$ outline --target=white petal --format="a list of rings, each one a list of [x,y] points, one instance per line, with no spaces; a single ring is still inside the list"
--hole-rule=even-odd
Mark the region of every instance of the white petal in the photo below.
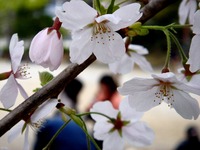
[[[28,95],[22,86],[18,83],[16,83],[21,95],[22,95],[23,98],[26,99],[28,98]]]
[[[111,31],[111,32],[99,35],[100,34],[96,35],[99,37],[94,41],[96,42],[95,49],[93,51],[98,60],[104,63],[112,63],[116,61],[121,59],[125,53],[125,46],[124,42],[122,38],[118,33],[114,32]]]
[[[97,15],[97,11],[88,5],[88,4],[81,0],[73,0],[69,2],[65,2],[63,5],[63,8],[64,12],[60,10],[57,9],[56,11],[56,15],[57,15],[59,19],[63,24],[62,24],[64,28],[71,30],[77,30],[82,29],[86,26],[94,22],[94,19]]]
[[[23,150],[29,150],[29,142],[28,138],[29,132],[29,127],[28,124],[25,130],[24,141]]]
[[[183,25],[184,24],[185,24],[189,13],[189,9],[188,0],[182,0],[178,10],[179,18],[179,23]]]
[[[70,60],[71,62],[80,64],[84,61],[91,55],[95,45],[94,44],[91,40],[92,34],[92,30],[91,28],[87,28],[89,29],[80,30],[72,34],[74,34],[73,36],[73,40],[70,46]]]
[[[133,108],[131,107],[129,103],[128,96],[126,96],[121,102],[119,108],[120,111],[122,116],[122,120],[128,120],[126,121],[132,120],[130,121],[135,122],[139,120],[143,115],[143,114],[142,112],[138,112]]]
[[[141,18],[142,14],[140,11],[140,9],[141,5],[138,3],[131,3],[133,4],[126,5],[120,8],[113,13],[114,17],[115,15],[116,17],[122,19],[118,22],[120,23],[114,24],[114,22],[109,22],[107,23],[109,26],[110,27],[115,31],[116,31],[123,28],[127,27],[131,25]]]
[[[102,102],[99,102],[95,103],[91,109],[90,108],[90,112],[97,112],[102,113],[112,118],[116,118],[117,114],[118,114],[118,110],[114,109],[113,106],[110,101],[106,101]],[[95,114],[91,114],[91,117],[96,121],[104,121],[109,120],[105,117],[100,115]]]
[[[129,97],[129,102],[131,106],[131,107],[135,108],[136,111],[146,111],[154,107],[159,105],[161,103],[161,99],[156,99],[155,93],[158,91],[158,87],[154,87],[151,89],[146,91],[134,93],[134,94],[129,96],[128,99]]]
[[[131,124],[124,127],[123,130],[123,136],[128,142],[129,143],[134,146],[138,146],[138,147],[151,145],[154,139],[154,133],[152,129],[147,126],[144,122],[138,122]]]
[[[109,132],[113,127],[113,124],[109,123],[106,121],[97,121],[94,126],[94,137],[99,140],[103,140],[108,136]]]
[[[19,122],[8,131],[8,142],[11,142],[21,133],[22,129],[23,126],[25,122],[21,120],[20,122]]]
[[[173,105],[174,109],[178,112],[176,113],[180,114],[183,118],[188,119],[197,119],[199,115],[200,111],[199,105],[197,101],[198,100],[196,100],[189,95],[189,94],[182,91],[176,90],[174,90],[174,101]]]
[[[100,23],[104,21],[109,21],[115,24],[118,24],[121,19],[121,18],[118,17],[113,15],[114,14],[106,14],[101,16],[100,16],[96,18],[95,17],[96,22]]]
[[[131,53],[131,57],[133,57],[134,62],[144,71],[152,72],[153,70],[152,66],[151,65],[144,56],[140,55],[136,53]]]
[[[119,135],[117,131],[115,131],[111,133],[110,132],[109,136],[107,136],[103,142],[103,150],[123,150],[124,146],[124,142],[123,140]]]
[[[11,60],[11,64],[13,72],[13,73],[17,73],[15,72],[17,71],[19,66],[20,66],[21,61],[24,51],[24,41],[18,41],[18,36],[17,34],[13,34],[11,38],[10,45],[9,44],[9,49]]]
[[[177,79],[175,74],[171,72],[167,72],[167,73],[153,74],[152,73],[152,77],[160,82],[160,81],[167,82],[175,84],[179,84],[182,82]]]
[[[14,74],[11,74],[7,81],[7,82],[3,87],[0,92],[0,100],[2,103],[4,107],[4,108],[8,108],[12,107],[15,103],[18,93],[18,91],[17,87],[18,87],[15,79],[13,75]]]
[[[190,4],[189,8],[190,6],[189,15],[189,23],[192,24],[194,23],[194,14],[197,8],[197,1],[193,0],[189,1],[189,6]]]
[[[199,52],[200,42],[199,43],[200,39],[200,35],[195,35],[192,39],[189,51],[189,58],[187,62],[187,64],[190,64],[190,71],[193,72],[194,72],[200,69],[200,58],[199,60],[200,52],[199,54],[200,50]]]
[[[136,78],[134,78],[124,83],[123,86],[118,88],[118,90],[120,93],[121,94],[125,95],[134,94],[135,92],[139,92],[149,90],[155,85],[157,85],[160,83],[156,80],[152,79]]]
[[[112,72],[117,74],[117,73],[121,74],[125,74],[131,72],[133,70],[134,62],[131,57],[130,58],[127,54],[123,54],[125,55],[120,60],[113,63],[109,64],[109,68]]]
[[[149,53],[147,49],[144,47],[140,45],[130,44],[128,48],[128,49],[133,50],[137,53],[141,55],[144,55]]]
[[[37,108],[35,112],[32,114],[31,119],[32,122],[36,122],[41,119],[50,114],[53,110],[53,108],[54,110],[57,103],[58,103],[57,99],[50,99],[48,100],[41,105],[40,104],[39,108]]]
[[[193,32],[193,33],[198,34],[200,34],[200,18],[199,20],[200,16],[200,10],[197,10],[195,14],[194,15],[194,23],[192,28]]]

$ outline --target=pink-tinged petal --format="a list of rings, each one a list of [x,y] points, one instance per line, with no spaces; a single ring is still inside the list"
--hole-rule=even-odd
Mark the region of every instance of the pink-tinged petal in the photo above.
[[[120,103],[119,109],[121,113],[122,117],[122,120],[132,120],[130,121],[135,122],[139,120],[143,115],[143,114],[142,112],[138,112],[133,108],[131,107],[129,103],[128,96],[125,97],[125,99],[124,97]]]
[[[131,72],[133,70],[134,62],[131,57],[130,58],[127,54],[123,54],[125,55],[121,58],[122,59],[113,63],[109,64],[109,68],[112,72],[117,74],[117,73],[121,74],[125,74]]]
[[[69,56],[70,54],[70,60],[71,62],[80,64],[86,60],[91,55],[95,45],[93,43],[91,40],[92,30],[91,28],[88,29],[80,30],[74,33],[73,34],[73,38],[74,38],[70,46],[70,51]]]
[[[193,33],[198,34],[200,34],[200,18],[199,20],[200,16],[200,10],[197,10],[195,14],[194,15],[194,22],[192,27]]]
[[[20,136],[24,123],[25,125],[25,122],[21,120],[20,122],[19,122],[8,131],[8,142],[12,142],[19,134]]]
[[[21,61],[24,51],[24,41],[18,41],[18,36],[17,34],[13,34],[11,38],[10,44],[9,47],[9,51],[11,59],[11,66],[14,74],[15,72],[16,74],[16,70],[17,71],[19,66],[20,66]]]
[[[111,133],[104,139],[103,144],[103,150],[123,150],[125,144],[123,140],[120,136],[118,132],[116,131],[115,131]]]
[[[16,83],[21,95],[22,95],[23,98],[26,99],[28,98],[28,95],[22,86],[18,83]]]
[[[103,34],[98,34],[97,36],[99,37],[93,42],[96,42],[95,47],[93,51],[98,60],[104,63],[112,63],[116,61],[121,59],[125,53],[125,46],[124,42],[122,38],[118,33],[111,31],[112,32],[107,32]]]
[[[117,114],[118,114],[118,110],[114,109],[113,106],[110,101],[106,101],[102,102],[96,102],[90,110],[90,112],[97,112],[102,113],[112,118],[116,118]],[[105,117],[97,114],[91,114],[91,117],[96,121],[105,121],[109,119]]]
[[[136,53],[131,53],[131,56],[136,64],[144,71],[152,72],[153,70],[152,66],[151,65],[144,56],[140,55]]]
[[[62,61],[64,51],[63,49],[62,36],[59,38],[56,30],[52,30],[49,34],[48,32],[48,28],[46,28],[38,33],[33,39],[30,46],[29,55],[31,61],[42,66],[46,68],[48,68],[52,71],[57,69],[60,65]]]
[[[131,95],[135,93],[136,92],[146,91],[152,89],[152,87],[159,84],[160,83],[156,80],[152,79],[136,78],[134,78],[126,82],[121,86],[123,87],[119,87],[118,90],[121,93],[119,94],[125,95],[129,95],[129,94]]]
[[[73,0],[69,2],[65,2],[63,5],[63,11],[59,10],[60,9],[56,10],[56,14],[60,21],[61,21],[64,28],[74,31],[77,30],[82,29],[86,26],[94,22],[94,19],[97,15],[97,11],[88,5],[88,4],[81,0]]]
[[[113,13],[114,16],[121,19],[119,22],[120,23],[114,24],[114,22],[109,22],[107,23],[110,28],[114,30],[112,31],[116,31],[123,28],[127,27],[131,25],[141,18],[142,14],[140,11],[140,9],[141,5],[138,3],[131,3],[133,4],[126,5],[120,8]]]
[[[123,131],[123,136],[126,141],[127,139],[127,142],[134,146],[141,147],[151,145],[154,139],[154,133],[152,129],[148,127],[146,123],[142,122],[136,122],[134,123],[126,126],[122,129]]]
[[[57,36],[53,36],[52,40],[51,41],[51,49],[49,49],[50,55],[49,53],[49,58],[46,59],[49,64],[52,64],[48,66],[51,71],[55,70],[60,66],[63,59],[64,50],[63,45],[63,40],[61,35],[60,40]]]
[[[24,135],[25,133],[24,137],[24,141],[23,150],[30,150],[29,142],[28,138],[29,132],[29,127],[28,124],[25,130],[25,131]]]
[[[109,123],[106,121],[97,121],[94,126],[94,137],[99,140],[103,140],[108,136],[109,132],[113,127],[113,124]]]
[[[32,114],[31,119],[31,121],[35,123],[36,122],[48,115],[53,111],[53,108],[54,110],[57,103],[58,103],[57,99],[50,99],[48,100],[41,105],[40,105],[38,109],[36,109],[36,111]]]
[[[189,51],[189,60],[188,58],[187,64],[190,64],[190,70],[191,72],[195,72],[200,69],[200,58],[199,60],[200,52],[199,54],[200,50],[199,52],[200,42],[199,43],[200,39],[200,35],[196,35],[192,38],[191,45]]]
[[[179,19],[179,23],[183,25],[184,24],[185,24],[189,13],[189,9],[188,0],[182,0],[178,10]]]
[[[178,114],[182,116],[183,118],[188,119],[197,119],[200,113],[200,110],[198,102],[187,93],[182,91],[177,90],[173,90],[174,94],[174,101],[172,105]]]
[[[159,105],[160,104],[162,100],[160,99],[156,99],[156,95],[154,94],[158,91],[158,87],[153,87],[152,89],[145,91],[141,92],[133,93],[133,95],[129,95],[128,99],[129,99],[130,106],[134,108],[137,111],[141,111],[143,112],[148,110],[154,107]]]
[[[13,106],[14,105],[18,94],[17,83],[13,75],[14,74],[11,74],[7,81],[7,82],[3,87],[0,92],[0,100],[2,103],[4,107],[5,108],[9,108]]]

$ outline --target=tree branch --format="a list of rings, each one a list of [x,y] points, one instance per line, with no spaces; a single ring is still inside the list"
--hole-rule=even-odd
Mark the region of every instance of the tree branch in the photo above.
[[[27,114],[34,110],[40,105],[48,99],[52,97],[57,97],[57,96],[67,84],[79,74],[86,68],[96,60],[96,57],[92,54],[86,61],[79,65],[75,64],[71,64],[65,69],[56,77],[50,82],[45,86],[31,96],[27,99],[21,104],[3,118],[1,119],[0,124],[0,137],[4,134],[22,119],[26,117]],[[139,20],[143,23],[145,22],[163,9],[167,7],[169,5],[176,2],[176,0],[151,0],[149,3],[142,8],[143,15],[141,19]]]

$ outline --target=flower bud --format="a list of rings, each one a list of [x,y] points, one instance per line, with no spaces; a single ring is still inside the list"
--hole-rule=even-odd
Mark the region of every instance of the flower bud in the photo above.
[[[29,56],[32,62],[33,62],[44,67],[44,68],[48,68],[52,71],[57,69],[60,65],[62,61],[63,57],[64,50],[63,49],[63,44],[62,37],[58,31],[59,30],[54,29],[48,30],[51,28],[46,28],[38,33],[33,39],[30,46]]]

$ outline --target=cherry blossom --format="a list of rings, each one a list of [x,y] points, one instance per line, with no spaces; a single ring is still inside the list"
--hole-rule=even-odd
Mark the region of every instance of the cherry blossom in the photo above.
[[[117,10],[112,14],[99,15],[98,12],[83,1],[79,0],[72,0],[69,2],[65,2],[62,6],[62,10],[58,9],[56,10],[56,14],[62,23],[63,27],[69,30],[71,30],[72,34],[72,42],[70,46],[70,58],[71,62],[80,64],[89,57],[92,53],[96,56],[98,60],[104,63],[111,63],[117,60],[121,59],[121,58],[125,52],[125,46],[124,42],[122,38],[116,31],[129,26],[136,22],[142,15],[139,10],[140,8],[140,4],[134,3],[122,7]]]
[[[192,39],[189,51],[189,58],[187,62],[187,64],[190,64],[190,70],[191,72],[195,72],[199,70],[200,68],[199,50],[200,44],[200,18],[199,20],[200,16],[200,10],[197,10],[195,14],[194,15],[194,23],[192,29],[193,29],[193,33],[195,34]]]
[[[142,118],[143,113],[135,111],[134,109],[130,107],[128,101],[127,97],[125,97],[121,102],[119,108],[119,110],[113,108],[113,107],[110,101],[98,102],[94,104],[93,108],[91,108],[90,112],[96,112],[104,114],[110,117],[112,119],[111,120],[101,115],[93,114],[91,114],[91,116],[96,122],[94,126],[94,137],[99,140],[103,140],[103,150],[123,150],[124,147],[126,143],[139,147],[146,146],[151,144],[154,138],[154,134],[152,130],[144,122],[140,121],[141,116]]]
[[[182,0],[179,7],[178,11],[179,19],[179,23],[183,25],[184,24],[187,22],[187,18],[188,19],[190,24],[193,24],[193,16],[197,8],[197,1],[195,0]]]
[[[59,30],[61,24],[58,19],[56,19],[53,27],[47,28],[39,32],[33,39],[30,46],[29,55],[31,61],[44,67],[44,68],[48,68],[52,71],[57,69],[60,65],[62,61],[63,57],[63,52],[64,54],[62,35],[58,32],[58,28]]]
[[[24,99],[26,99],[28,96],[24,89],[23,88],[17,81],[16,79],[24,79],[29,78],[29,74],[27,71],[28,67],[27,65],[21,66],[20,65],[21,61],[24,51],[24,42],[22,41],[18,41],[18,36],[17,34],[13,34],[11,38],[11,39],[9,47],[9,51],[11,59],[11,71],[5,73],[8,79],[6,83],[2,88],[0,92],[0,100],[5,108],[9,108],[13,106],[15,103],[18,93],[19,90]]]
[[[28,115],[26,119],[19,122],[14,126],[13,127],[9,132],[8,130],[8,142],[11,142],[21,134],[24,133],[24,141],[23,150],[30,150],[29,146],[29,142],[28,138],[29,134],[29,130],[30,126],[33,130],[38,130],[42,125],[43,121],[41,120],[46,116],[54,109],[57,103],[57,99],[51,99],[49,100],[48,100],[44,103],[37,109],[35,111],[31,116]]]
[[[149,71],[149,72],[153,71],[153,70],[150,63],[149,63],[143,55],[148,54],[148,50],[142,46],[138,45],[130,44],[127,51],[121,59],[122,60],[117,61],[113,63],[109,64],[109,68],[112,72],[122,74],[128,73],[133,70],[134,63],[135,63],[144,71]]]
[[[153,78],[146,79],[140,78],[134,78],[124,83],[123,86],[118,88],[119,92],[124,95],[129,95],[129,99],[130,105],[138,111],[146,111],[154,107],[159,105],[163,101],[167,103],[170,108],[174,108],[179,115],[186,119],[197,119],[199,115],[200,111],[198,101],[189,95],[189,92],[200,95],[200,89],[186,85],[184,82],[179,81],[176,77],[172,72],[167,72],[169,73],[156,74],[158,75],[154,74],[152,76]]]

